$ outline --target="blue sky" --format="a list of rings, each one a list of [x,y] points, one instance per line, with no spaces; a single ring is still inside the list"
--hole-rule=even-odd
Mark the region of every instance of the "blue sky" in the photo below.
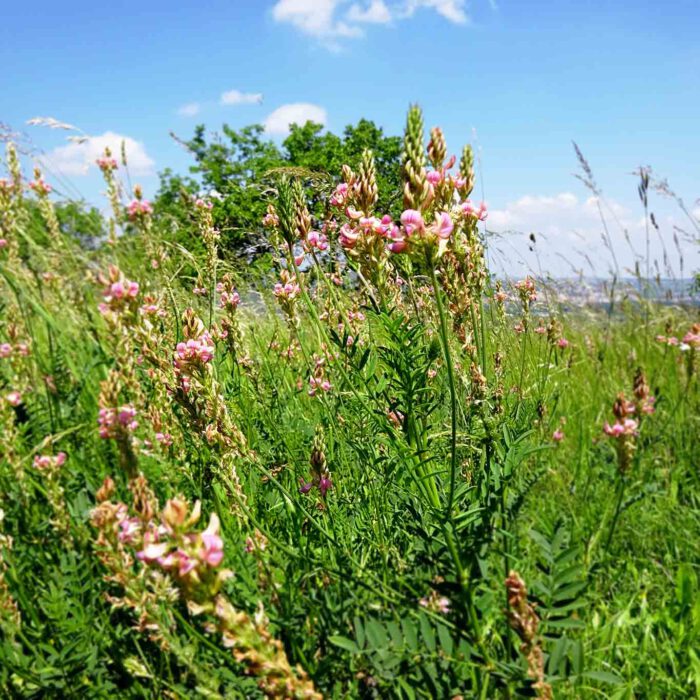
[[[700,136],[696,127],[700,105],[700,44],[697,40],[700,6],[698,0],[595,0],[238,0],[198,2],[32,2],[8,2],[0,22],[0,120],[25,131],[70,183],[63,188],[97,202],[101,188],[95,169],[84,166],[93,157],[90,148],[67,144],[65,132],[25,126],[29,118],[48,115],[77,126],[93,138],[93,149],[112,139],[127,137],[136,179],[152,192],[157,185],[156,172],[166,167],[183,171],[190,160],[167,133],[171,130],[186,138],[198,122],[214,130],[225,122],[235,127],[267,120],[273,138],[279,138],[287,116],[317,116],[334,132],[362,117],[371,118],[391,134],[401,133],[407,105],[416,100],[423,106],[427,125],[441,124],[455,153],[465,141],[477,141],[483,165],[484,195],[493,211],[493,226],[534,228],[564,239],[570,226],[594,254],[600,237],[587,193],[571,175],[577,167],[570,140],[578,141],[624,225],[637,223],[636,183],[629,173],[638,165],[651,164],[693,208],[700,191]]]

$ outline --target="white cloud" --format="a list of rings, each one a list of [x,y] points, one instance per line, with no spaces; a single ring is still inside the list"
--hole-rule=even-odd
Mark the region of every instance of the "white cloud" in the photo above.
[[[411,17],[417,9],[425,8],[432,9],[449,21],[458,24],[464,24],[468,22],[468,16],[465,10],[466,0],[408,0],[405,5],[404,16]]]
[[[282,23],[289,23],[303,33],[316,38],[327,48],[334,50],[340,50],[339,40],[364,36],[363,24],[387,24],[395,20],[404,20],[413,17],[417,10],[422,9],[432,10],[451,22],[458,24],[466,24],[469,20],[466,10],[466,0],[402,0],[389,5],[383,0],[363,0],[353,3],[348,7],[349,0],[278,0],[272,9],[273,20]]]
[[[551,195],[527,195],[509,203],[504,208],[491,210],[486,223],[488,231],[499,234],[489,240],[491,262],[498,268],[510,273],[539,272],[539,268],[556,276],[570,274],[575,270],[583,270],[585,274],[606,275],[615,268],[615,260],[623,276],[638,263],[643,273],[646,266],[646,229],[643,215],[637,208],[629,208],[614,200],[599,200],[592,196],[582,199],[569,191]],[[667,202],[656,201],[653,208],[659,231],[650,226],[650,262],[652,273],[659,271],[662,276],[678,275],[680,271],[680,257],[674,239],[674,226],[682,223],[682,215]],[[685,270],[694,269],[700,260],[700,253],[687,241],[680,240],[679,244],[683,250]],[[536,241],[534,246],[528,237],[534,232]],[[605,223],[601,219],[601,209]]]
[[[319,106],[308,103],[293,103],[281,106],[268,115],[264,122],[264,126],[267,133],[273,135],[285,135],[289,133],[291,124],[295,123],[301,125],[305,124],[309,120],[326,126],[327,121],[327,114],[325,109]]]
[[[273,19],[278,22],[291,24],[303,33],[316,37],[329,49],[336,50],[340,47],[336,39],[343,38],[354,38],[363,36],[364,32],[360,27],[348,23],[335,17],[336,10],[342,4],[342,0],[278,0],[272,10]]]
[[[358,23],[369,23],[382,24],[389,23],[392,18],[391,12],[383,0],[372,0],[370,4],[363,8],[358,4],[353,4],[349,9],[346,18],[349,22]]]
[[[195,102],[185,104],[178,108],[177,112],[179,116],[187,117],[191,117],[195,116],[200,113],[201,108],[200,103]]]
[[[263,93],[245,93],[235,89],[232,90],[221,93],[220,102],[223,105],[259,104],[263,102]]]
[[[115,158],[119,159],[123,143],[126,152],[129,171],[135,176],[153,175],[155,162],[147,153],[143,144],[130,137],[109,131],[99,136],[87,137],[78,142],[55,148],[42,157],[53,168],[68,176],[80,176],[87,175],[90,169],[97,167],[95,163],[96,159],[103,155],[105,148],[109,147]]]

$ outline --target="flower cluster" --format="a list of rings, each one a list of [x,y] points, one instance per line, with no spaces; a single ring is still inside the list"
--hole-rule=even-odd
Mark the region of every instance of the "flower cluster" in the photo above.
[[[313,373],[309,378],[309,383],[310,387],[307,394],[312,397],[316,396],[319,390],[324,393],[328,392],[332,389],[332,385],[325,375],[325,370],[326,358],[315,356],[314,368]]]
[[[97,158],[95,162],[104,175],[112,172],[118,168],[118,163],[114,158],[107,154],[108,150],[105,155]]]
[[[390,233],[391,241],[388,247],[392,253],[410,252],[421,244],[432,246],[437,245],[438,251],[443,251],[454,229],[454,225],[450,216],[447,212],[441,212],[435,213],[435,222],[427,226],[420,211],[409,209],[403,212],[400,218],[401,226],[393,226]]]
[[[100,408],[98,415],[99,436],[104,439],[114,439],[125,433],[132,433],[137,429],[139,424],[136,419],[137,411],[133,406],[127,404],[117,408],[110,408],[106,407]]]
[[[636,439],[639,433],[640,420],[644,414],[648,415],[654,412],[654,397],[649,394],[649,389],[640,370],[638,372],[634,383],[635,401],[628,400],[623,393],[619,394],[613,405],[613,413],[616,419],[612,425],[606,421],[603,427],[605,434],[614,439],[618,458],[618,469],[621,475],[627,474],[631,466],[633,456],[636,449]]]
[[[99,274],[98,281],[104,285],[103,293],[103,301],[97,306],[102,315],[113,318],[126,311],[136,311],[137,307],[136,301],[140,288],[138,283],[125,278],[116,266],[110,266],[107,275]]]
[[[481,221],[485,221],[488,215],[486,203],[482,201],[477,207],[470,200],[466,200],[461,205],[461,212],[466,217],[471,217],[476,220]]]
[[[174,363],[177,370],[182,373],[191,373],[194,368],[200,367],[210,362],[213,358],[215,350],[214,343],[208,331],[205,331],[198,337],[179,342],[176,346],[174,357]]]
[[[39,197],[46,196],[51,193],[52,189],[51,185],[47,183],[40,177],[35,177],[37,178],[29,183],[29,188],[36,193]]]
[[[241,299],[239,293],[233,289],[232,283],[228,280],[223,280],[217,284],[216,289],[220,296],[219,301],[221,308],[230,311],[234,311],[239,306]]]
[[[436,590],[432,590],[430,594],[424,597],[419,600],[419,605],[426,609],[446,616],[450,611],[450,600],[445,596],[441,596]]]
[[[123,517],[118,523],[120,540],[134,545],[139,537],[141,548],[136,555],[139,560],[151,565],[155,565],[181,579],[192,577],[202,578],[203,567],[214,569],[220,565],[224,557],[223,542],[219,534],[220,524],[216,514],[212,512],[208,527],[201,532],[191,532],[190,528],[199,520],[201,509],[199,501],[195,503],[192,513],[188,514],[188,504],[181,498],[175,498],[168,501],[162,513],[162,522],[156,526],[151,523],[145,531],[141,531],[141,523],[137,518],[129,517],[125,512]]]
[[[172,602],[181,597],[192,617],[204,617],[204,630],[210,634],[218,633],[225,648],[231,649],[235,659],[257,678],[261,689],[267,697],[321,699],[303,670],[290,665],[281,643],[269,633],[263,610],[253,619],[244,612],[236,610],[222,591],[223,585],[232,573],[220,567],[225,557],[218,516],[212,512],[207,528],[200,531],[196,526],[201,516],[201,507],[198,501],[192,508],[181,496],[170,499],[159,513],[155,497],[142,474],[131,480],[132,505],[110,501],[116,487],[114,481],[108,477],[96,494],[98,503],[91,514],[91,522],[98,532],[96,544],[98,555],[107,570],[105,580],[123,587],[123,597],[109,596],[114,606],[131,608],[138,616],[138,629],[148,632],[154,641],[165,644],[160,628],[164,623],[158,611],[164,598]]]
[[[54,472],[60,469],[65,462],[67,457],[64,452],[60,452],[55,455],[36,455],[33,463],[35,468],[41,471]]]
[[[333,486],[324,451],[324,443],[322,430],[318,429],[314,437],[314,440],[310,457],[310,462],[312,475],[310,481],[300,480],[301,485],[299,490],[301,494],[308,494],[313,488],[317,488],[322,498],[325,499],[327,492]]]
[[[517,292],[524,307],[537,300],[535,281],[529,274],[524,280],[519,281],[514,284],[514,287]]]
[[[127,215],[130,221],[136,222],[137,221],[142,221],[151,215],[153,211],[151,204],[146,200],[134,199],[130,203],[127,208]]]
[[[14,345],[6,342],[0,344],[0,359],[5,359],[10,358],[14,355],[16,356],[27,357],[30,353],[30,346],[26,343],[18,343]]]

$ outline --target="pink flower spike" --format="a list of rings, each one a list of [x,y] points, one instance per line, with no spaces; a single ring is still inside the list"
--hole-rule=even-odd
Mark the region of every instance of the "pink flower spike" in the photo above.
[[[558,429],[556,430],[555,430],[552,436],[552,440],[557,443],[561,442],[564,438],[565,437],[563,431],[562,431]]]

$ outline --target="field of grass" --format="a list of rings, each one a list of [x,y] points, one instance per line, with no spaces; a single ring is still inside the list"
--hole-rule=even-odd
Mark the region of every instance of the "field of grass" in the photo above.
[[[3,697],[248,698],[691,698],[700,695],[700,390],[700,328],[697,308],[655,304],[644,297],[623,300],[611,314],[588,308],[564,315],[552,291],[546,304],[538,279],[496,282],[486,268],[481,207],[468,201],[474,180],[471,150],[449,171],[439,129],[425,149],[420,112],[411,110],[406,131],[404,213],[393,223],[374,210],[377,195],[371,154],[330,194],[321,219],[309,212],[304,177],[281,174],[265,221],[274,250],[272,274],[237,268],[218,246],[209,201],[188,201],[191,223],[206,252],[196,256],[177,243],[137,190],[126,199],[118,178],[122,168],[108,153],[101,162],[114,212],[110,240],[89,251],[61,232],[45,180],[23,177],[11,147],[0,189],[0,687]]]

